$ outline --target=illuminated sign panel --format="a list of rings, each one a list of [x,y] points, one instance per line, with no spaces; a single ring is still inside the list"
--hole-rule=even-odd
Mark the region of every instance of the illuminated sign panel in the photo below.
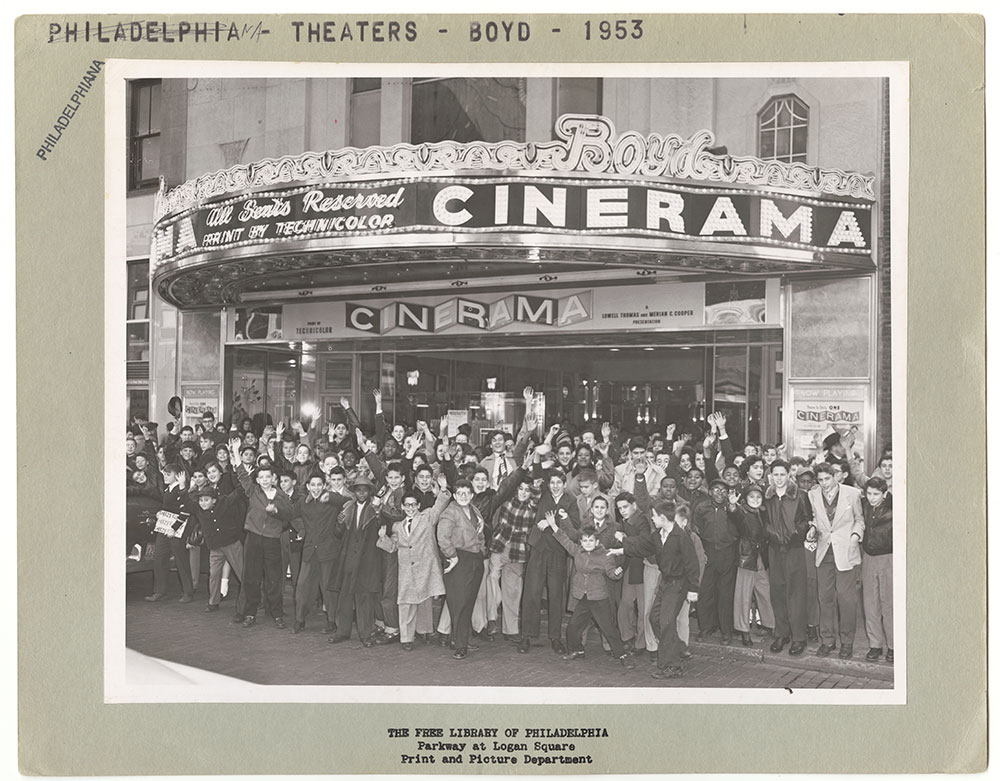
[[[436,296],[298,303],[278,307],[264,306],[260,314],[270,323],[281,322],[276,331],[260,329],[257,338],[231,324],[229,341],[317,341],[385,336],[470,335],[629,331],[670,331],[687,328],[723,327],[773,327],[780,324],[779,281],[774,279],[755,283],[766,289],[757,309],[721,322],[713,318],[718,294],[711,291],[711,283],[697,282],[550,290],[521,290],[456,296]],[[229,323],[239,324],[254,315],[255,310],[237,307]]]
[[[201,206],[157,225],[153,238],[156,264],[211,251],[259,245],[264,248],[305,239],[342,239],[398,234],[446,232],[481,233],[486,244],[493,233],[526,232],[543,234],[536,243],[544,247],[547,235],[579,236],[593,234],[629,236],[640,240],[666,238],[696,242],[724,243],[869,256],[872,252],[872,214],[870,205],[844,200],[824,200],[749,190],[677,186],[655,186],[574,180],[542,183],[526,177],[505,177],[499,180],[467,177],[419,181],[293,188],[256,193]]]

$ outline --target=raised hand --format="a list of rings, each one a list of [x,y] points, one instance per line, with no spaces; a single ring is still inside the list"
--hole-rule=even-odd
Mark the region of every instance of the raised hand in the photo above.
[[[350,408],[350,404],[349,400],[345,397],[341,396],[339,400],[340,405],[345,411]]]
[[[672,423],[667,426],[666,431],[666,437],[669,441],[674,439],[674,434],[676,430],[676,424]]]
[[[603,441],[609,441],[611,434],[611,426],[609,422],[604,422],[601,427],[601,433]]]
[[[526,403],[530,405],[530,404],[534,397],[534,391],[532,386],[526,386],[523,390],[523,397]]]
[[[438,485],[440,490],[448,490],[448,480],[446,474],[440,473],[437,478]]]

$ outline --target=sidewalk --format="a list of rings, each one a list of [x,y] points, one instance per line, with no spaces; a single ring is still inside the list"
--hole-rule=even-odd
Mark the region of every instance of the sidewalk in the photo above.
[[[815,643],[800,657],[769,653],[770,638],[754,636],[754,647],[725,646],[710,642],[692,644],[693,659],[684,663],[685,677],[663,682],[650,677],[655,664],[646,653],[636,654],[636,668],[628,671],[601,649],[599,632],[590,631],[584,659],[567,663],[550,649],[543,622],[542,645],[533,646],[528,654],[519,654],[514,645],[498,636],[496,640],[479,639],[480,649],[461,662],[451,659],[451,650],[419,641],[413,652],[405,652],[398,643],[366,649],[356,638],[333,647],[319,630],[324,626],[323,613],[311,612],[304,632],[298,635],[276,628],[263,611],[258,614],[258,624],[249,630],[233,623],[233,599],[224,600],[220,612],[203,613],[207,597],[202,586],[191,604],[178,604],[179,592],[172,591],[168,600],[149,604],[142,598],[149,593],[152,577],[138,574],[126,579],[126,644],[130,648],[153,657],[260,684],[591,687],[633,687],[824,688],[884,689],[892,687],[892,665],[815,657]],[[285,614],[291,609],[290,586],[285,588]]]
[[[894,665],[882,660],[872,662],[865,659],[868,648],[866,640],[856,639],[853,657],[846,660],[838,658],[837,651],[824,659],[815,655],[820,642],[810,642],[802,655],[795,657],[789,656],[787,647],[780,653],[771,653],[770,648],[773,637],[752,633],[753,647],[744,647],[736,634],[732,643],[727,646],[720,645],[716,637],[715,642],[692,642],[691,649],[695,654],[714,655],[731,658],[741,658],[767,664],[812,671],[817,673],[857,675],[893,683]]]

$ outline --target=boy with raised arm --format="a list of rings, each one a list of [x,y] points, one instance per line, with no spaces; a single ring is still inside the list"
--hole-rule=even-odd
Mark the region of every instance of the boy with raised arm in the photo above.
[[[678,635],[676,625],[678,615],[685,601],[696,602],[698,598],[699,567],[694,547],[689,537],[677,524],[678,516],[688,516],[687,508],[675,508],[667,502],[657,502],[652,509],[652,520],[656,530],[647,534],[626,539],[623,532],[616,533],[623,547],[608,551],[607,556],[627,554],[640,557],[653,556],[660,569],[661,576],[650,615],[652,625],[658,636],[657,668],[651,675],[656,679],[679,678],[683,673],[680,663],[683,646]]]
[[[436,534],[438,519],[451,499],[446,476],[438,475],[439,490],[434,505],[429,509],[421,511],[418,497],[411,491],[404,490],[401,502],[403,518],[392,523],[391,534],[387,534],[385,527],[381,525],[376,545],[383,551],[394,554],[398,575],[397,595],[400,638],[404,651],[413,650],[415,634],[428,639],[433,631],[433,598],[446,594]]]
[[[563,529],[557,527],[555,510],[548,510],[537,525],[539,529],[550,528],[555,539],[573,558],[574,568],[571,587],[572,596],[578,601],[566,630],[568,652],[562,658],[567,661],[581,659],[585,654],[582,637],[583,631],[593,619],[609,642],[614,656],[621,660],[623,666],[628,669],[634,668],[635,664],[623,643],[612,613],[609,585],[609,580],[621,579],[624,570],[598,541],[597,533],[592,525],[581,529],[579,543],[572,541]]]

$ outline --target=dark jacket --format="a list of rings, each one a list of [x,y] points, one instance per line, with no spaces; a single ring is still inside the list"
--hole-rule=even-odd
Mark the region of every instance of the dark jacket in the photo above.
[[[730,518],[734,523],[739,531],[738,553],[738,566],[745,569],[758,570],[757,561],[762,562],[766,569],[769,565],[767,554],[767,538],[764,530],[763,503],[760,508],[753,509],[744,504],[740,504],[728,511]]]
[[[137,520],[142,512],[153,514],[161,508],[162,502],[162,493],[158,485],[147,477],[146,482],[141,484],[134,481],[130,474],[126,488],[126,516],[131,520]]]
[[[192,511],[196,508],[186,490],[182,490],[177,485],[164,489],[162,504],[163,510],[177,515],[182,518],[190,519]],[[192,524],[189,519],[182,538],[186,542],[194,532],[196,524]]]
[[[356,523],[357,501],[351,498],[342,509],[333,534],[342,540],[333,583],[333,590],[340,591],[342,600],[344,593],[378,593],[382,586],[382,562],[381,551],[376,547],[379,525],[376,511],[370,499],[362,509],[360,529]]]
[[[632,538],[637,539],[650,533],[654,529],[648,515],[640,509],[636,509],[630,518],[622,522],[622,527],[627,539]],[[626,571],[626,582],[632,585],[643,583],[643,557],[633,554],[629,554],[626,549],[625,567]]]
[[[662,578],[683,578],[685,591],[698,593],[700,581],[699,563],[692,540],[684,530],[675,525],[669,534],[665,543],[661,541],[661,532],[657,529],[639,537],[627,537],[623,542],[624,552],[628,555],[643,558],[649,556],[655,559]]]
[[[242,490],[237,489],[229,494],[219,497],[211,510],[203,510],[195,504],[193,516],[204,537],[208,549],[220,549],[242,539],[246,514],[247,500]]]
[[[735,555],[736,545],[739,538],[739,532],[736,525],[729,516],[726,504],[716,504],[713,500],[696,504],[692,514],[692,527],[702,540],[707,556],[711,559],[720,556],[728,558]]]
[[[609,513],[605,518],[604,522],[597,535],[599,544],[608,549],[620,547],[614,533],[623,530],[618,522],[611,518]],[[624,561],[619,556],[616,564],[624,566]],[[597,529],[596,522],[591,521],[590,525]]]
[[[891,493],[887,493],[882,503],[877,507],[871,507],[866,498],[862,500],[865,528],[862,545],[865,554],[871,556],[892,554],[892,497]]]
[[[769,543],[778,548],[785,547],[802,546],[812,519],[812,513],[807,496],[798,490],[797,486],[790,480],[785,495],[779,498],[772,485],[766,489],[763,506],[764,531]]]
[[[536,524],[550,511],[555,511],[557,524],[572,541],[579,541],[580,522],[578,505],[574,496],[564,491],[557,502],[547,488],[544,486],[536,511],[535,518]],[[547,550],[565,556],[567,555],[564,549],[555,539],[551,528],[547,527],[543,530],[538,529],[537,525],[533,525],[529,531],[528,544],[533,549]],[[565,521],[560,515],[560,510],[566,510],[566,517]]]
[[[302,562],[311,561],[314,556],[320,561],[331,561],[338,557],[340,550],[340,541],[334,534],[341,510],[348,501],[347,497],[337,493],[327,492],[329,499],[325,502],[313,499],[309,492],[299,498],[295,504],[295,513],[301,520],[303,537]]]
[[[679,484],[677,491],[677,495],[687,502],[692,513],[697,506],[702,503],[711,500],[710,496],[699,489],[692,491],[682,484]]]
[[[248,499],[247,512],[245,522],[246,530],[267,538],[279,538],[282,532],[289,527],[295,515],[292,503],[284,492],[277,488],[273,499],[268,499],[264,491],[255,482],[254,478],[244,473],[236,472],[240,484]],[[272,503],[276,509],[275,513],[269,513],[266,509]]]
[[[213,485],[220,496],[228,495],[238,488],[238,483],[231,469],[222,472],[221,476],[218,483]]]

